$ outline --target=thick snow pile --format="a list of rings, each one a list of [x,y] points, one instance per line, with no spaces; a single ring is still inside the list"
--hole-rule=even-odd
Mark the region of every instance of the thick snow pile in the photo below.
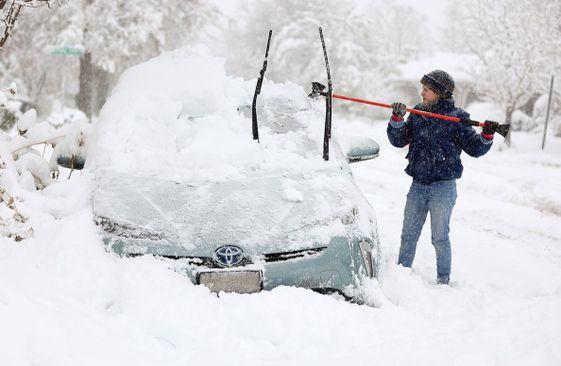
[[[277,365],[339,365],[344,363],[387,365],[561,365],[561,203],[558,191],[561,178],[561,139],[550,137],[546,150],[540,151],[541,135],[514,132],[512,149],[503,148],[499,135],[490,153],[476,160],[463,155],[464,175],[458,182],[458,200],[452,219],[453,272],[451,286],[435,286],[435,259],[427,223],[421,237],[413,269],[405,269],[396,265],[404,203],[410,180],[404,173],[406,149],[392,148],[386,140],[386,120],[371,125],[334,118],[335,136],[349,131],[376,139],[382,148],[379,158],[351,166],[359,185],[376,208],[384,254],[380,285],[374,281],[364,284],[370,306],[360,306],[302,289],[283,287],[253,295],[213,294],[205,287],[195,286],[166,262],[154,257],[122,258],[107,252],[94,223],[90,198],[93,182],[89,172],[74,175],[71,179],[54,182],[41,191],[17,189],[18,207],[34,227],[35,237],[18,243],[0,236],[0,364],[13,366],[130,365],[242,364]],[[103,112],[95,146],[89,158],[90,167],[118,174],[158,175],[160,179],[213,180],[226,185],[236,178],[286,169],[290,173],[275,185],[279,200],[297,206],[312,195],[295,184],[291,174],[321,166],[321,121],[317,132],[309,120],[305,105],[291,105],[303,119],[267,119],[267,115],[280,115],[284,109],[262,108],[261,144],[252,141],[248,112],[236,107],[249,103],[254,83],[192,75],[209,84],[177,87],[172,77],[183,78],[191,72],[182,68],[201,59],[168,56],[162,60],[171,68],[162,70],[156,63],[147,63],[129,71]],[[311,176],[316,192],[328,191],[316,169]],[[202,95],[217,97],[221,103],[191,98],[200,88]],[[282,93],[273,94],[275,86],[267,84],[270,98],[280,98]],[[204,65],[221,71],[221,62],[216,60]],[[237,200],[246,206],[254,197],[248,194]],[[170,91],[166,98],[146,86]],[[299,143],[312,144],[310,149],[299,149]],[[302,128],[312,128],[311,134],[302,134]],[[281,161],[270,161],[271,156],[282,156]],[[116,195],[106,202],[118,204]],[[300,153],[313,150],[312,157]],[[177,75],[169,69],[178,65]],[[249,144],[240,143],[242,134]],[[201,221],[194,227],[205,229]],[[202,145],[209,138],[215,143]],[[132,129],[142,130],[138,137]]]
[[[164,55],[125,71],[102,112],[87,166],[95,170],[111,170],[142,176],[158,176],[181,181],[216,181],[238,179],[246,176],[276,171],[307,171],[322,163],[321,149],[323,136],[323,114],[315,112],[303,89],[294,85],[264,84],[258,100],[258,109],[260,144],[252,140],[251,121],[251,103],[255,87],[255,80],[248,82],[224,76],[224,60],[207,56],[187,55],[181,51]],[[284,124],[274,124],[285,116]]]
[[[221,294],[219,298],[201,286],[194,286],[181,275],[168,269],[168,264],[152,257],[121,259],[105,251],[94,225],[89,203],[89,178],[76,174],[72,179],[51,185],[43,191],[21,193],[36,230],[35,238],[19,243],[0,237],[0,364],[14,366],[41,365],[115,365],[256,364],[269,365],[304,364],[339,365],[343,363],[389,365],[556,365],[561,363],[561,217],[550,202],[558,199],[557,187],[561,177],[561,140],[552,138],[545,152],[538,152],[540,136],[523,133],[513,133],[514,148],[499,151],[500,139],[489,154],[479,159],[464,157],[465,173],[458,183],[458,202],[452,218],[453,271],[451,287],[434,285],[435,261],[428,225],[423,232],[412,271],[395,266],[405,197],[410,182],[403,171],[406,150],[391,147],[385,137],[385,120],[374,126],[338,120],[341,129],[351,129],[376,139],[382,145],[380,158],[353,165],[353,171],[368,198],[376,204],[386,261],[381,292],[374,283],[369,291],[378,307],[359,306],[301,289],[283,288],[252,295]]]

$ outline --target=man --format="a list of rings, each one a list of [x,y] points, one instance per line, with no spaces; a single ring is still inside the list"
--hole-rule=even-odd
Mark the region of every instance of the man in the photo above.
[[[481,134],[477,134],[473,128],[466,123],[469,119],[469,114],[459,108],[455,107],[453,98],[454,82],[449,74],[441,70],[435,70],[423,76],[421,80],[422,89],[421,94],[422,102],[413,108],[460,118],[462,122],[451,122],[410,114],[405,122],[403,118],[406,112],[406,106],[401,103],[392,103],[393,113],[387,128],[387,133],[390,143],[397,147],[410,146],[406,158],[410,161],[404,171],[413,178],[405,206],[398,263],[406,267],[411,267],[415,256],[417,242],[428,213],[430,213],[432,240],[436,253],[438,284],[449,284],[451,268],[451,247],[449,237],[449,227],[452,210],[456,200],[456,179],[460,178],[463,170],[460,158],[462,150],[472,157],[479,157],[488,152],[492,144],[494,134],[498,127],[498,122],[486,121]]]

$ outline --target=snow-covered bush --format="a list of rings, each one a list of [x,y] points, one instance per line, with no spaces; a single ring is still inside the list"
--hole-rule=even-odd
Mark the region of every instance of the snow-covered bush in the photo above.
[[[63,129],[65,137],[54,147],[53,153],[49,162],[50,171],[54,177],[58,177],[59,173],[58,165],[62,162],[58,159],[63,159],[71,164],[71,170],[77,165],[83,164],[83,163],[87,158],[87,153],[89,145],[89,136],[91,132],[91,125],[84,122],[76,122],[66,126]]]
[[[537,121],[520,110],[517,110],[512,113],[511,122],[511,129],[514,131],[530,131],[537,127],[538,125]]]
[[[0,130],[8,131],[12,128],[16,121],[21,115],[22,101],[15,100],[7,98],[9,95],[14,96],[18,90],[14,82],[9,89],[5,90],[0,93]]]
[[[0,235],[12,238],[17,241],[19,241],[33,236],[33,228],[27,224],[27,218],[23,215],[20,212],[16,206],[16,199],[7,193],[7,191],[0,185]]]
[[[20,116],[16,123],[16,129],[11,135],[0,131],[0,235],[13,238],[17,241],[33,236],[33,230],[27,223],[27,218],[22,214],[18,205],[18,192],[40,190],[52,184],[59,175],[57,161],[59,157],[68,157],[73,161],[78,157],[85,159],[88,138],[90,127],[89,123],[78,122],[56,129],[47,121],[37,122],[37,112],[33,108]],[[48,144],[54,149],[49,162],[45,159],[45,151]],[[5,93],[0,92],[0,102],[6,99]],[[39,149],[34,148],[39,145]]]
[[[88,123],[89,120],[85,113],[78,109],[70,108],[66,106],[63,107],[59,101],[55,101],[53,104],[52,112],[46,120],[51,125],[56,128],[76,123]]]
[[[57,162],[60,157],[78,159],[76,158],[86,159],[87,140],[90,130],[90,124],[79,122],[56,129],[45,121],[37,123],[35,119],[35,110],[30,110],[23,115],[17,125],[18,135],[5,137],[6,143],[2,153],[4,161],[8,160],[12,162],[11,166],[18,176],[17,180],[20,187],[29,190],[41,189],[53,183],[51,177],[58,177],[58,167]],[[48,144],[54,149],[49,161],[46,160],[45,151]],[[33,184],[30,184],[29,173],[33,178]],[[41,148],[35,150],[35,146],[43,147],[40,153]]]
[[[535,101],[532,110],[532,117],[535,123],[539,125],[543,125],[545,122],[546,114],[547,110],[548,96],[547,94],[543,94]]]
[[[552,97],[550,109],[549,114],[548,131],[554,131],[556,137],[561,137],[561,95],[560,95],[554,91]],[[544,126],[547,114],[547,110],[549,98],[549,94],[543,94],[536,100],[533,106],[532,113],[532,118],[534,123],[538,126]]]

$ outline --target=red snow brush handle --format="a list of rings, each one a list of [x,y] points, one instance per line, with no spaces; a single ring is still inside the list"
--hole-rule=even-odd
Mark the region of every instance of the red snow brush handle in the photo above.
[[[372,105],[384,108],[393,109],[390,104],[376,102],[363,99],[345,96],[336,94],[332,94],[333,98],[355,102],[365,104]],[[460,118],[438,114],[425,111],[418,110],[410,108],[406,108],[406,111],[415,114],[439,119],[449,121],[456,122],[460,122]],[[470,120],[470,125],[482,127],[485,126],[483,122],[474,121]]]
[[[321,96],[328,98],[334,98],[359,103],[385,108],[389,109],[393,109],[390,104],[383,103],[357,98],[337,94],[333,94],[323,91],[325,90],[325,86],[318,82],[312,82],[312,91],[308,96],[315,99]],[[447,121],[467,123],[473,126],[484,127],[487,123],[467,119],[463,120],[457,117],[448,116],[409,108],[406,108],[406,111],[415,114]],[[497,124],[496,132],[506,138],[511,124],[502,124],[500,125],[494,122],[493,123]]]

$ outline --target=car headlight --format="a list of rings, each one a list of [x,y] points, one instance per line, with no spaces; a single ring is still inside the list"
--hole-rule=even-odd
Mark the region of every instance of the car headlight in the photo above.
[[[95,219],[96,224],[102,228],[106,232],[116,236],[133,239],[143,239],[157,241],[166,239],[162,234],[138,227],[125,223],[121,223],[113,220],[107,217],[101,216],[97,216]]]
[[[368,242],[364,240],[362,240],[359,244],[361,253],[366,271],[368,277],[372,278],[373,276],[373,266],[371,250],[370,246]]]

